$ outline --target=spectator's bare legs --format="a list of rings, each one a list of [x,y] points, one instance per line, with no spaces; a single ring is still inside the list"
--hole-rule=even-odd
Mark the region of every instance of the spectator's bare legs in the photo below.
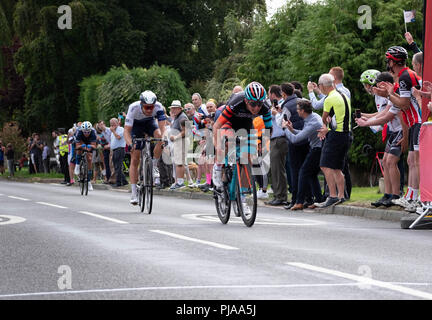
[[[335,176],[332,169],[323,167],[321,167],[321,169],[324,174],[329,190],[329,196],[333,198],[337,197],[337,192],[336,185]]]
[[[407,161],[409,169],[408,178],[408,186],[409,186],[414,189],[419,189],[419,177],[420,173],[419,168],[419,152],[417,151],[409,151]]]
[[[345,189],[345,177],[341,170],[332,170],[333,172],[334,177],[337,189],[337,196],[339,199],[343,199],[345,197],[344,193]]]
[[[176,179],[178,184],[178,178],[183,179],[184,178],[185,170],[184,166],[182,165],[176,165]]]
[[[69,165],[69,173],[70,181],[69,181],[70,183],[74,182],[74,175],[75,165],[76,167],[75,163],[72,163],[72,161]]]
[[[383,160],[384,169],[384,173],[385,193],[387,194],[398,195],[400,192],[400,172],[398,166],[399,158],[389,153],[385,153]]]

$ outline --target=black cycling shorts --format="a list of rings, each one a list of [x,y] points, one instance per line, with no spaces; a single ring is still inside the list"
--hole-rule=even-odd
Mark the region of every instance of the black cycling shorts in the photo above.
[[[409,129],[409,151],[419,151],[419,139],[421,124],[417,123],[410,128]]]
[[[323,144],[320,162],[320,167],[330,168],[336,170],[343,170],[345,163],[346,157],[349,149],[350,143],[350,132],[339,132],[332,130],[328,132]]]
[[[387,141],[385,149],[385,153],[389,153],[399,158],[402,153],[402,149],[401,146],[402,145],[397,143],[402,139],[403,135],[403,131],[398,131],[396,132],[389,132],[387,137]]]

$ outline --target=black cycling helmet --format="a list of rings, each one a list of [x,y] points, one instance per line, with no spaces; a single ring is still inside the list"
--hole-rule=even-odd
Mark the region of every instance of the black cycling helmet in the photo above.
[[[406,49],[400,46],[393,46],[389,48],[386,53],[386,59],[395,61],[396,62],[403,62],[407,60],[408,58],[408,53]]]
[[[393,76],[388,72],[383,72],[379,74],[376,79],[376,83],[383,82],[388,82],[393,84],[394,82]]]

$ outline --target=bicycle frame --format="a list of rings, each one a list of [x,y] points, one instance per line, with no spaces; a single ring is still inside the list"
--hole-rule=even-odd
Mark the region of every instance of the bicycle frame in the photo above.
[[[384,170],[382,165],[383,155],[384,157],[384,152],[376,152],[375,159],[378,163],[382,174],[384,178]],[[380,158],[379,156],[381,155],[382,157]]]

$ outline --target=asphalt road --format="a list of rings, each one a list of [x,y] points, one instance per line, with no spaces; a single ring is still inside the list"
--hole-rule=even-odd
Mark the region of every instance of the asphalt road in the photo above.
[[[312,213],[292,213],[279,209],[260,207],[255,225],[251,228],[246,228],[239,218],[232,218],[227,225],[222,225],[218,220],[213,202],[206,200],[191,200],[169,197],[155,196],[153,213],[149,215],[139,213],[137,208],[129,204],[130,193],[117,191],[95,190],[86,197],[81,196],[78,189],[52,184],[32,184],[1,181],[0,189],[0,299],[96,299],[195,300],[199,299],[258,300],[321,300],[334,299],[351,300],[364,299],[369,300],[432,299],[432,277],[430,266],[432,250],[430,230],[402,230],[397,222],[371,220],[353,217]]]

